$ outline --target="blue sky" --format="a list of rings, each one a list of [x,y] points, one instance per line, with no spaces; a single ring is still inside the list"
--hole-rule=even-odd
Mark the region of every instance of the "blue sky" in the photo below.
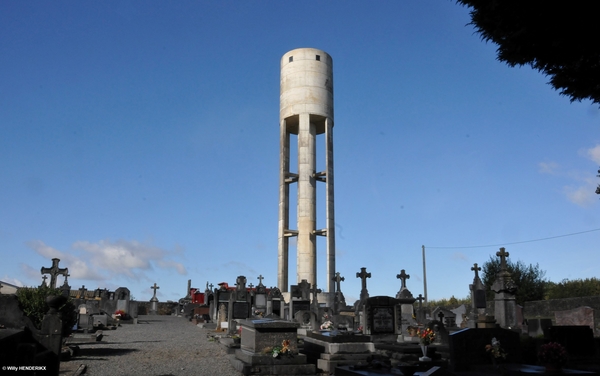
[[[128,287],[138,300],[149,300],[156,281],[159,301],[176,300],[184,296],[188,278],[196,288],[225,281],[233,284],[240,274],[256,285],[261,273],[267,286],[276,286],[279,134],[279,64],[281,55],[294,48],[311,47],[326,50],[334,60],[335,94],[335,176],[337,269],[345,278],[341,289],[351,303],[360,295],[360,280],[355,277],[363,266],[373,274],[367,285],[371,295],[395,295],[401,285],[396,276],[403,268],[411,276],[406,285],[416,295],[423,292],[422,245],[426,245],[428,298],[467,297],[473,263],[483,264],[504,244],[512,260],[538,264],[552,281],[599,276],[600,221],[595,172],[600,164],[599,110],[589,102],[571,103],[546,84],[548,78],[528,68],[511,68],[495,60],[495,45],[484,43],[469,24],[468,9],[449,1],[306,2],[250,1],[114,1],[88,2],[4,1],[0,7],[0,280],[26,286],[41,284],[40,268],[57,256],[70,271],[71,287],[106,288]],[[318,284],[325,285],[325,247],[318,249]],[[528,241],[582,232],[586,233],[540,241]]]

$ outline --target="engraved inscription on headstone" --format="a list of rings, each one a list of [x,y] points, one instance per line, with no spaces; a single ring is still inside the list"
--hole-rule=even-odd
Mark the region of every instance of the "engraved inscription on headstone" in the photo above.
[[[394,318],[393,307],[374,307],[372,311],[372,318],[373,322],[372,331],[375,333],[394,333]]]

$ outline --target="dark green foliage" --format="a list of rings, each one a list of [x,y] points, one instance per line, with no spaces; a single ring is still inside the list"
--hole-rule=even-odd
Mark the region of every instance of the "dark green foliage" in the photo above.
[[[49,308],[46,302],[46,297],[51,296],[57,296],[61,295],[62,291],[58,289],[53,289],[46,286],[35,288],[19,288],[16,294],[20,305],[25,315],[31,319],[36,328],[40,329],[44,315],[48,312]],[[59,311],[63,325],[63,337],[67,336],[72,332],[72,328],[75,324],[77,319],[77,315],[75,307],[70,298],[59,309]]]
[[[497,56],[498,60],[507,63],[510,67],[528,65],[550,77],[550,84],[563,95],[568,96],[572,102],[590,98],[594,103],[600,103],[600,23],[595,2],[578,1],[574,2],[558,1],[474,0],[457,0],[459,4],[470,7],[471,23],[486,42],[491,41],[498,45]]]
[[[591,278],[572,280],[565,279],[558,283],[549,282],[548,288],[547,299],[557,299],[577,297],[596,296],[600,296],[600,280],[595,277]]]
[[[538,264],[526,266],[522,261],[512,262],[507,257],[507,269],[516,285],[518,289],[515,296],[518,304],[522,305],[525,301],[544,300],[548,282],[544,279],[545,271],[541,270]],[[494,256],[490,256],[490,260],[484,263],[482,267],[482,281],[486,287],[488,300],[494,300],[494,293],[490,290],[492,285],[496,279],[496,275],[500,270],[500,259]]]
[[[428,301],[428,306],[433,308],[436,307],[441,307],[449,309],[453,309],[458,307],[463,304],[469,308],[471,304],[471,300],[470,296],[465,297],[467,298],[458,299],[453,296],[449,299],[433,300]],[[415,306],[418,307],[418,303],[415,303]]]

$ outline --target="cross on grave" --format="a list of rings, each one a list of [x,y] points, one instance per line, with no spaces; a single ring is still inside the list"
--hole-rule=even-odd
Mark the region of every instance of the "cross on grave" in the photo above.
[[[43,282],[41,286],[47,286],[46,281],[48,277],[45,275],[43,275],[42,280],[43,278]]]
[[[263,285],[262,280],[265,278],[261,275],[260,275],[256,278],[259,279],[259,286],[262,286]]]
[[[332,280],[336,282],[336,291],[339,292],[341,291],[341,286],[340,282],[343,281],[345,281],[345,278],[340,276],[340,272],[336,272],[335,277],[332,278]]]
[[[471,266],[471,270],[475,272],[475,280],[479,279],[478,272],[481,271],[481,266],[480,268],[476,262],[472,268]]]
[[[322,291],[321,289],[317,289],[316,287],[316,283],[314,283],[313,285],[312,283],[312,288],[310,290],[312,293],[313,299],[312,303],[312,307],[316,314],[318,314],[318,306],[319,308],[318,302],[318,298],[317,300],[318,293],[321,293]]]
[[[443,321],[444,315],[442,311],[440,311],[437,316],[438,316],[440,322],[443,323]]]
[[[58,275],[62,275],[64,276],[68,274],[68,268],[59,268],[58,265],[60,261],[61,260],[57,258],[53,258],[52,261],[53,262],[52,267],[48,268],[42,267],[41,269],[41,273],[42,275],[46,274],[50,274],[50,287],[52,288],[56,288],[56,280]]]
[[[250,290],[252,290],[252,289],[254,286],[251,282],[249,285]]]
[[[156,290],[161,288],[158,286],[157,285],[155,282],[153,286],[151,286],[151,289],[155,290],[154,291],[153,299],[154,298],[156,298]]]
[[[212,283],[209,285],[211,292],[214,286]]]
[[[65,275],[64,284],[63,282],[63,287],[69,287],[68,282],[68,276],[69,278],[70,274],[68,274],[68,267],[67,270],[67,274]]]
[[[396,275],[397,279],[401,279],[401,289],[406,289],[406,279],[410,279],[410,275],[408,275],[406,274],[404,269],[402,269],[400,274]]]
[[[507,267],[506,260],[507,257],[509,257],[509,252],[506,252],[504,247],[501,247],[499,252],[496,253],[497,256],[500,257],[500,267],[501,271],[506,271]]]
[[[422,301],[424,301],[424,296],[423,298],[422,293],[421,295],[420,293],[416,299],[419,303],[419,309],[423,308],[422,307]]]
[[[83,286],[79,289],[79,299],[85,299],[85,295],[87,290],[85,287],[85,285],[81,285]]]
[[[369,272],[368,274],[366,271],[366,267],[362,267],[360,273],[357,272],[356,275],[357,278],[361,278],[362,286],[362,290],[365,291],[367,290],[366,278],[371,278],[371,273]]]

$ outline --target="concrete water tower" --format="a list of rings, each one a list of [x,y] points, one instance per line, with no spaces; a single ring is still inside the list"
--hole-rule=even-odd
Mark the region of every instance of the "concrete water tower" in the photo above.
[[[311,48],[300,48],[288,52],[281,58],[280,99],[280,172],[278,246],[278,288],[283,292],[287,292],[289,287],[288,272],[289,237],[297,237],[297,283],[305,280],[314,285],[317,281],[317,236],[326,237],[326,280],[316,285],[330,293],[334,293],[335,260],[334,184],[333,165],[333,134],[334,116],[333,93],[333,67],[332,58],[324,51]],[[316,184],[325,183],[325,217],[321,228],[317,228],[317,203]],[[290,228],[289,208],[290,202],[290,184],[297,184],[297,229]],[[316,170],[317,151],[316,147],[318,135],[324,135],[324,149],[325,168],[322,172]],[[291,135],[297,135],[297,172],[290,171],[290,143]]]

